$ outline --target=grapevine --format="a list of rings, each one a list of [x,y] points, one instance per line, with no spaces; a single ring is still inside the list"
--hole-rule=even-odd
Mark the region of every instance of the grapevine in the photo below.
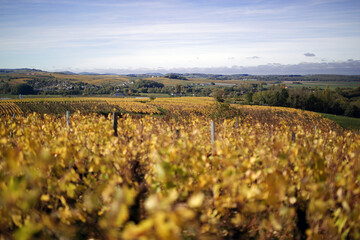
[[[8,115],[1,117],[0,148],[0,238],[29,239],[37,238],[48,239],[237,239],[307,239],[360,239],[360,161],[360,137],[357,133],[343,130],[335,124],[314,113],[282,108],[240,106],[239,125],[235,128],[235,118],[216,120],[216,141],[213,147],[210,140],[209,113],[211,102],[194,103],[191,111],[191,103],[157,99],[143,104],[164,107],[178,118],[167,118],[152,116],[135,117],[127,114],[118,119],[118,138],[113,135],[111,116],[77,113],[70,115],[71,126],[66,126],[65,116],[34,113],[14,118]]]

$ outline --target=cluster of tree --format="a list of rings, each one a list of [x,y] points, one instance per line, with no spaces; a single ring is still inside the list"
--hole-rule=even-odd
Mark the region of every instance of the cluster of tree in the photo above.
[[[171,73],[164,76],[166,78],[173,79],[184,80],[188,80],[186,77],[181,74],[173,73]]]
[[[190,84],[178,84],[174,86],[166,86],[161,83],[155,81],[149,80],[137,80],[129,84],[125,84],[121,86],[109,86],[109,93],[122,93],[126,96],[135,96],[141,93],[157,93],[181,96],[187,95],[188,96],[211,96],[214,88],[212,86],[213,84],[209,84],[205,86]],[[252,90],[255,88],[262,89],[266,83],[252,84],[247,83],[243,83],[229,88],[215,88],[218,89],[222,89],[225,91],[225,95],[229,97],[239,97],[248,91]]]
[[[25,95],[32,94],[55,95],[64,95],[97,94],[104,94],[113,92],[113,87],[110,91],[107,87],[102,87],[85,83],[79,82],[74,82],[62,81],[55,79],[39,79],[35,80],[28,80],[26,83],[11,85],[7,82],[0,82],[0,94],[10,94],[14,95],[21,94]]]
[[[332,91],[328,87],[324,89],[296,88],[287,89],[285,86],[281,85],[273,86],[266,90],[263,88],[263,84],[253,85],[255,84],[244,84],[235,87],[227,88],[213,88],[211,95],[218,102],[230,101],[233,102],[240,99],[248,104],[264,105],[289,107],[313,111],[353,117],[360,117],[360,87],[353,89],[342,89],[338,88]]]
[[[274,106],[280,106],[289,107],[313,111],[355,117],[360,117],[360,100],[357,99],[360,95],[360,88],[344,90],[338,89],[331,91],[328,87],[324,90],[316,89],[315,90],[306,88],[289,89],[280,86],[264,91],[258,91],[254,93],[250,92],[246,93],[246,99],[249,103],[260,104],[264,104]]]
[[[180,96],[188,95],[189,96],[210,96],[212,92],[212,89],[208,87],[191,86],[190,84],[186,85],[178,84],[174,86],[164,86],[163,84],[150,80],[137,80],[132,84],[128,84],[124,86],[119,86],[114,89],[116,89],[114,93],[122,93],[126,96],[130,95],[131,96],[135,96],[141,93],[157,93],[173,95]]]
[[[133,85],[133,87],[138,89],[141,88],[163,88],[164,86],[164,84],[154,81],[150,80],[149,80],[140,80],[136,81]]]
[[[33,87],[27,84],[24,84],[10,85],[7,83],[0,83],[0,93],[3,94],[9,94],[16,95],[21,94],[25,95],[32,94],[36,94],[36,93],[33,88]]]

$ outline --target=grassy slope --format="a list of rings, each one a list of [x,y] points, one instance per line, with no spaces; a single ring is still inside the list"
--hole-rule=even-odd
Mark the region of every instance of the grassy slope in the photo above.
[[[110,84],[128,82],[130,78],[122,76],[112,75],[73,75],[55,74],[51,74],[55,77],[59,79],[74,81],[75,82],[80,81],[96,85],[106,84]]]
[[[316,88],[325,89],[328,85],[330,89],[333,90],[337,87],[344,88],[355,88],[360,86],[360,82],[356,81],[347,81],[349,82],[343,81],[327,81],[329,82],[323,81],[324,82],[318,81],[302,81],[301,84],[293,84],[293,81],[284,81],[283,83],[288,86],[295,88],[308,87],[313,88],[318,87]]]
[[[335,115],[329,114],[321,113],[321,115],[337,123],[341,126],[346,129],[360,129],[360,118],[354,118],[342,116]]]

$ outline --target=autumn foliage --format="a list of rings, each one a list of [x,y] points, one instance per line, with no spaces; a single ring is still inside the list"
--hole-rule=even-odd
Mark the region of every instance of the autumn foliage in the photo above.
[[[241,114],[235,129],[235,117],[217,119],[215,127],[216,139],[213,153],[210,138],[209,104],[194,103],[191,111],[191,101],[176,105],[156,99],[152,104],[160,106],[173,114],[165,117],[123,115],[118,120],[118,137],[113,136],[111,116],[75,113],[70,116],[70,127],[66,126],[66,117],[34,113],[26,116],[2,116],[0,127],[0,239],[223,239],[360,239],[360,137],[357,133],[343,130],[331,121],[321,118],[319,114],[284,108],[256,107],[238,107]]]

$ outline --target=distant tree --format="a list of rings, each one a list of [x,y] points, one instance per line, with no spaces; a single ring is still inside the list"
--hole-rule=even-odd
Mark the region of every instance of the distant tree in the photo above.
[[[261,82],[260,83],[257,87],[258,92],[259,91],[262,91],[263,90],[263,86],[264,84],[265,83]]]
[[[173,73],[169,73],[171,74],[168,74],[164,76],[165,78],[174,79],[184,80],[188,80],[187,78],[179,74]]]
[[[288,89],[282,88],[280,94],[279,93],[278,105],[281,106],[287,106],[287,100],[289,96],[289,94],[287,90]]]
[[[320,103],[319,99],[316,97],[314,93],[311,93],[307,100],[306,99],[305,108],[306,110],[315,111],[321,111],[321,108],[319,103]]]
[[[203,96],[209,96],[211,93],[211,89],[209,88],[203,88],[202,90],[201,88],[200,95]]]
[[[164,87],[164,84],[154,81],[150,80],[138,80],[140,81],[136,81],[134,85],[134,88],[160,88]]]
[[[17,84],[19,85],[12,86],[11,89],[11,94],[21,94],[25,95],[30,94],[34,94],[35,92],[32,86],[31,86],[27,84]]]
[[[248,104],[249,102],[249,104],[253,102],[253,92],[252,91],[248,91],[246,94],[246,100]]]
[[[220,102],[224,102],[226,94],[224,89],[222,88],[217,88],[213,90],[211,94],[214,97],[215,101]]]
[[[220,120],[233,118],[237,116],[241,116],[241,114],[240,110],[236,108],[231,106],[227,103],[217,102],[212,106],[212,108],[210,112],[209,117],[214,120]]]
[[[338,115],[342,115],[344,114],[344,110],[341,105],[340,101],[336,101],[331,105],[330,112],[330,113]]]
[[[360,108],[353,104],[348,104],[348,105],[345,110],[344,115],[350,117],[360,117]]]
[[[264,104],[266,102],[263,95],[264,95],[263,92],[257,92],[253,95],[252,99],[255,104]]]
[[[181,84],[180,86],[179,84],[175,86],[174,92],[177,93],[181,93]]]
[[[148,88],[144,87],[140,87],[142,88],[138,88],[138,91],[142,93],[148,93]]]
[[[184,93],[185,91],[185,89],[183,85],[181,85],[180,90],[181,93]]]
[[[326,89],[325,90],[321,92],[320,96],[322,103],[322,108],[324,112],[328,112],[330,107],[332,104],[332,100],[333,100],[331,92],[328,85],[327,87],[326,85]]]
[[[11,92],[11,88],[9,84],[10,83],[1,83],[0,86],[0,93],[2,94],[6,94]]]

